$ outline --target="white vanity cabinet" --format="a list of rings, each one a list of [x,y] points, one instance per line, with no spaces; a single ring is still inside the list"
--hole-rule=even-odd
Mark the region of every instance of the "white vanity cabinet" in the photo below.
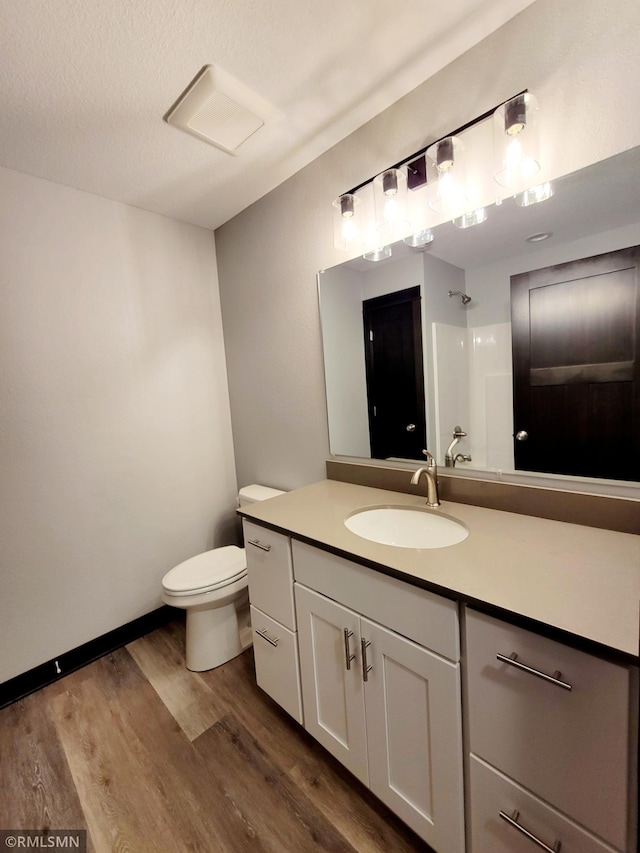
[[[298,722],[302,724],[303,719],[300,687],[295,608],[293,597],[293,576],[290,537],[255,524],[245,519],[243,523],[245,544],[257,684]]]
[[[594,656],[473,610],[466,610],[466,650],[470,760],[471,853],[501,853],[545,849],[553,851],[560,841],[562,853],[586,853],[609,850],[635,852],[635,821],[636,775],[634,727],[638,724],[633,711],[635,670]]]
[[[457,606],[452,602],[294,540],[293,544],[296,603],[305,728],[439,853],[462,853],[464,848],[462,744]],[[452,654],[452,660],[419,644],[427,636],[434,636],[434,644]],[[437,639],[433,633],[433,624],[439,627]]]
[[[555,853],[635,853],[637,846],[638,669],[586,652],[466,606],[460,636],[459,603],[248,520],[244,520],[257,680],[261,687],[438,853]],[[464,702],[461,698],[461,665],[464,670]],[[463,765],[463,727],[466,757]]]

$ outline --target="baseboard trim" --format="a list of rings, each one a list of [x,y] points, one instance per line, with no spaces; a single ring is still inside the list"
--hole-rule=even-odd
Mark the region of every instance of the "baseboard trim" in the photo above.
[[[165,624],[175,616],[175,609],[165,605],[159,608],[61,655],[7,681],[0,685],[0,709],[47,685],[55,682],[72,672],[146,634]]]

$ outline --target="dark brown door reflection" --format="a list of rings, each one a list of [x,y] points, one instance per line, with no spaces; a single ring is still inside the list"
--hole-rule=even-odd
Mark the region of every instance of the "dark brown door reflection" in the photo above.
[[[640,373],[638,353],[640,327],[639,270],[640,246],[513,276],[511,290],[514,382],[514,444],[516,469],[563,474],[640,481]]]
[[[393,457],[422,460],[422,451],[426,446],[423,356],[421,326],[420,287],[415,287],[363,301],[363,316],[365,343],[365,356],[371,456],[380,459]]]

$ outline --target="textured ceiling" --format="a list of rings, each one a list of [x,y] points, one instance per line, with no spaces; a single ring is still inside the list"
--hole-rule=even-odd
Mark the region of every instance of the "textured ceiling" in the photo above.
[[[532,2],[528,0],[403,0],[396,4],[385,0],[251,0],[108,0],[102,4],[79,0],[0,0],[0,108],[0,165],[209,228],[222,224],[412,89]],[[206,64],[217,64],[271,103],[278,113],[232,157],[164,123],[163,116],[199,70]]]

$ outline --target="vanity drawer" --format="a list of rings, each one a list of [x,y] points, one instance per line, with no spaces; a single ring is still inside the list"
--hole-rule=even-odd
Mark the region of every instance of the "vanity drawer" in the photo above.
[[[335,600],[429,649],[455,662],[459,660],[458,608],[456,603],[418,587],[336,556],[294,539],[292,543],[295,580]]]
[[[251,605],[251,619],[257,684],[298,722],[303,723],[297,640],[297,635]]]
[[[626,850],[630,752],[630,672],[626,667],[609,662],[485,615],[467,609],[466,636],[470,747],[471,751],[621,850]],[[570,690],[497,659],[497,654],[509,658],[515,652],[518,661],[537,671],[551,676],[571,686]]]
[[[293,589],[293,577],[290,538],[244,519],[243,524],[248,576],[249,596],[252,604],[291,630],[296,629]]]
[[[531,853],[542,848],[521,830],[525,830],[552,850],[559,840],[561,853],[611,853],[611,848],[600,841],[560,813],[485,763],[472,756],[470,761],[471,853]],[[514,819],[520,829],[500,815]]]

